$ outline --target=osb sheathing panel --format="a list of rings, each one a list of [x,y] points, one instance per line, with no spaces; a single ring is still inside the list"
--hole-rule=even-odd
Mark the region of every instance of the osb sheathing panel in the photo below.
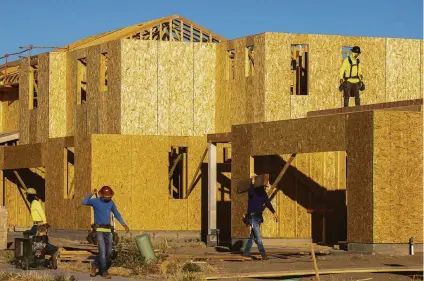
[[[2,94],[1,108],[2,120],[1,124],[0,124],[2,132],[19,131],[19,110],[20,112],[19,103],[19,90],[15,90],[17,91],[13,92]]]
[[[121,83],[121,134],[128,134],[156,135],[158,122],[157,118],[158,100],[158,41],[128,40],[122,40],[121,59],[122,82]]]
[[[422,208],[423,201],[422,182],[422,114],[406,112],[386,112],[376,111],[374,115],[374,143],[375,147],[374,154],[374,209],[373,218],[374,224],[373,243],[405,243],[412,235],[417,243],[422,243],[422,223],[423,219]]]
[[[8,227],[30,227],[32,224],[30,214],[25,204],[25,202],[18,190],[18,181],[12,171],[4,171],[4,181],[5,201],[5,205],[8,209]],[[23,194],[25,189],[22,189]]]
[[[386,97],[387,101],[394,101],[412,99],[421,98],[422,94],[420,90],[420,80],[422,76],[420,65],[420,40],[402,39],[394,39],[388,38],[386,47],[386,70],[387,74],[386,79]]]
[[[179,136],[183,135],[190,136],[193,132],[193,48],[193,44],[189,43],[185,44],[178,42],[159,42],[158,53],[158,111],[158,135],[175,135]]]
[[[193,96],[194,102],[193,108],[194,110],[193,131],[193,135],[199,136],[216,132],[215,131],[215,106],[216,102],[215,97],[216,87],[215,79],[216,49],[216,44],[193,44],[194,52],[193,56],[194,64],[194,70],[193,74],[194,80]]]
[[[66,115],[66,107],[68,102],[67,97],[66,81],[67,73],[67,64],[66,53],[52,52],[49,55],[49,87],[48,91],[49,95],[48,100],[48,119],[49,123],[48,132],[48,137],[53,138],[62,137],[66,136],[66,128],[67,124]]]
[[[121,133],[121,60],[121,40],[109,42],[102,47],[102,52],[106,50],[108,57],[108,67],[107,71],[108,79],[108,91],[100,93],[100,100],[102,103],[99,107],[101,111],[98,113],[100,133],[109,134],[117,134]],[[95,77],[94,85],[99,85],[99,77]],[[100,61],[100,56],[96,60]],[[95,104],[99,104],[97,100]]]
[[[300,37],[294,34],[265,33],[265,67],[264,65],[265,73],[265,121],[272,121],[277,120],[290,119],[290,85],[292,77],[290,70],[290,62],[291,58],[290,45],[292,41],[298,42],[296,41],[306,41],[307,35]]]
[[[19,70],[19,108],[20,106],[19,118],[20,138],[19,140],[20,144],[27,144],[30,142],[29,121],[29,100],[29,58],[23,58],[20,65]]]
[[[99,133],[99,95],[105,93],[100,93],[100,55],[100,46],[96,46],[90,47],[87,50],[87,78],[88,82],[87,86],[88,100],[87,107],[88,105],[87,118],[87,129],[88,133]]]
[[[91,186],[93,187],[109,184],[114,190],[116,194],[114,198],[119,210],[130,227],[136,230],[200,230],[200,224],[201,214],[200,210],[201,180],[193,190],[188,199],[169,199],[168,182],[168,153],[171,146],[183,146],[188,147],[188,179],[191,180],[205,147],[206,138],[185,137],[147,136],[101,135],[93,135],[92,164],[92,175]],[[139,216],[141,209],[144,216]]]
[[[67,52],[66,55],[67,59],[66,60],[66,101],[67,99],[66,106],[66,135],[75,135],[76,113],[76,103],[77,99],[76,95],[77,81],[77,60],[75,52]]]
[[[5,147],[4,150],[4,164],[3,169],[11,169],[24,168],[39,167],[43,166],[42,149],[42,144],[27,144],[29,145],[24,145]]]
[[[227,44],[223,43],[216,45],[216,103],[215,126],[215,131],[218,133],[227,132],[231,131],[231,127],[232,123],[231,120],[232,116],[231,107],[231,96],[229,92],[228,84],[226,80],[227,60]]]
[[[347,221],[348,243],[372,243],[373,231],[373,112],[366,112],[364,113],[353,113],[348,115],[346,134],[346,145],[348,162],[347,189],[347,199],[348,203],[347,207],[348,213]]]
[[[264,121],[265,84],[265,37],[264,34],[238,39],[217,45],[217,61],[216,76],[217,82],[216,101],[216,120],[217,132],[226,132],[230,130],[230,126],[234,124],[241,124]],[[246,47],[253,45],[254,61],[254,71],[253,75],[246,76]],[[234,79],[230,74],[230,69],[231,65],[228,53],[229,50],[235,50],[234,71]]]
[[[49,223],[56,229],[67,229],[88,230],[90,223],[90,212],[81,203],[82,199],[89,193],[90,189],[89,181],[90,177],[90,139],[86,138],[82,139],[77,139],[78,145],[75,151],[75,186],[73,199],[64,199],[64,190],[66,187],[64,184],[64,178],[67,176],[65,170],[65,159],[64,148],[66,147],[63,138],[49,139],[47,153],[49,161],[46,161],[46,212],[48,216]],[[66,210],[66,219],[63,219],[64,210]],[[60,208],[56,207],[60,204]]]
[[[326,116],[322,118],[313,118],[261,123],[251,125],[253,129],[253,155],[266,155],[291,153],[295,152],[300,153],[331,151],[341,151],[345,149],[345,136],[343,133],[345,130],[345,116]],[[272,140],[271,142],[265,140]]]
[[[30,125],[30,137],[31,143],[39,143],[47,141],[49,134],[49,78],[50,74],[49,59],[49,54],[48,53],[44,54],[41,54],[38,59],[38,95],[37,100],[38,102],[37,109],[31,110]],[[32,121],[35,116],[36,122]]]

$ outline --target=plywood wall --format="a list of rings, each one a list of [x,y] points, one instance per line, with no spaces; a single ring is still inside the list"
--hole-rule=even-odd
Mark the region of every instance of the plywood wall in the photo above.
[[[25,190],[21,186],[16,176],[13,172],[13,170],[2,170],[2,179],[5,205],[8,209],[8,227],[28,227],[32,226],[32,221],[29,210],[27,208],[25,203],[26,199],[21,196],[19,189],[20,188],[25,198]],[[21,169],[16,170],[23,181],[28,188],[35,188],[44,205],[44,199],[45,170],[41,167],[37,168]],[[47,220],[50,218],[48,214],[46,214]]]
[[[19,120],[20,138],[19,140],[20,144],[28,144],[30,136],[29,129],[29,116],[28,112],[29,104],[28,105],[29,97],[29,68],[30,66],[29,59],[23,58],[20,65],[19,70],[19,109],[20,107],[19,116]]]
[[[121,67],[122,72],[121,97],[121,129],[123,134],[164,135],[188,136],[195,135],[203,135],[214,132],[215,98],[215,44],[198,44],[175,42],[166,42],[130,40],[122,40]]]
[[[193,44],[182,44],[178,42],[160,42],[159,46],[158,71],[159,86],[158,87],[158,131],[160,135],[192,135],[193,129],[192,125],[193,119]]]
[[[19,130],[19,92],[17,89],[16,92],[9,92],[2,95],[1,107],[2,121],[1,128],[2,132],[6,132],[15,131]]]
[[[422,210],[423,199],[422,178],[422,142],[422,113],[404,112],[380,112],[374,112],[374,142],[375,146],[374,157],[373,219],[374,225],[373,237],[374,243],[407,243],[412,235],[417,243],[421,243],[423,239],[422,230],[423,215]]]
[[[216,113],[215,117],[216,132],[227,132],[231,130],[231,125],[255,122],[261,122],[265,120],[264,115],[264,107],[265,93],[264,89],[265,77],[265,37],[263,34],[255,36],[233,40],[218,45],[216,56],[217,60],[216,73]],[[253,75],[246,75],[246,69],[247,65],[246,54],[248,46],[254,46],[254,71]],[[231,64],[228,51],[234,50],[235,54],[234,65],[235,65],[234,76],[230,75]]]
[[[394,101],[401,100],[422,98],[421,86],[420,85],[421,78],[423,74],[420,71],[420,40],[400,39],[386,39],[386,69],[387,73],[386,88],[386,97],[387,101]]]
[[[50,76],[49,59],[49,53],[39,55],[38,61],[38,94],[37,98],[38,102],[37,109],[30,110],[30,143],[41,143],[47,141],[49,134],[49,98],[50,94],[49,89]]]
[[[193,190],[188,199],[169,199],[168,190],[168,152],[171,146],[188,146],[188,179],[191,180],[205,148],[206,139],[202,137],[181,137],[147,136],[99,135],[94,135],[93,140],[92,169],[91,186],[97,188],[103,185],[110,185],[115,191],[114,199],[120,212],[131,229],[138,230],[200,230],[201,216],[201,195],[202,187],[206,182],[201,180]],[[118,229],[122,229],[119,225]]]
[[[67,94],[66,89],[66,75],[67,67],[66,53],[51,52],[53,53],[49,53],[49,92],[48,90],[49,96],[48,109],[49,119],[49,138],[66,137],[66,128],[67,124],[66,115]]]
[[[256,97],[255,102],[264,108],[254,112],[263,112],[265,121],[283,120],[306,117],[308,111],[324,109],[337,108],[342,106],[342,93],[338,91],[339,81],[339,73],[342,62],[341,48],[357,45],[361,47],[362,53],[360,57],[366,89],[361,95],[361,104],[369,104],[400,100],[419,98],[420,94],[420,61],[420,40],[357,37],[272,33],[266,33],[250,37],[238,39],[219,44],[217,48],[217,112],[216,119],[218,123],[217,132],[229,131],[230,125],[254,122],[245,114],[245,104],[250,102],[250,96],[244,92],[246,83],[237,74],[244,72],[245,62],[237,57],[240,53],[239,49],[250,41],[262,42],[263,47],[255,48],[263,57],[263,63],[255,63],[255,72],[261,71],[264,76],[254,84],[260,86],[253,93],[264,95],[264,99]],[[290,44],[309,44],[308,95],[290,95],[290,86],[292,79],[290,68]],[[227,81],[226,75],[229,61],[227,51],[236,48],[235,76],[234,80]],[[355,99],[351,98],[350,105],[354,104]],[[402,84],[409,85],[401,90]],[[401,66],[402,62],[408,66]],[[230,107],[233,103],[235,108]]]
[[[63,138],[50,139],[46,151],[46,156],[48,160],[45,164],[46,166],[46,211],[49,222],[55,229],[64,229],[89,230],[90,226],[90,212],[86,212],[87,208],[82,205],[82,200],[90,191],[91,165],[91,143],[90,138],[84,137],[77,137],[74,143],[73,139]],[[66,188],[65,183],[65,177],[67,177],[65,155],[64,150],[66,147],[71,148],[75,147],[75,176],[74,180],[75,182],[74,197],[65,199],[64,192]],[[63,220],[63,211],[66,210],[67,219]],[[60,204],[61,208],[56,207]]]
[[[139,134],[154,135],[158,134],[157,125],[158,127],[158,60],[158,41],[126,40],[122,40],[121,63],[122,78],[121,91],[121,130],[122,134]]]

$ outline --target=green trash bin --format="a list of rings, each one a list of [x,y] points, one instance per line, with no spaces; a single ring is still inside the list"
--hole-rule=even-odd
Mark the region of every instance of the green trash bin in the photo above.
[[[137,247],[141,255],[144,259],[146,264],[148,264],[156,260],[156,257],[148,234],[142,234],[137,236],[136,237],[136,241]]]

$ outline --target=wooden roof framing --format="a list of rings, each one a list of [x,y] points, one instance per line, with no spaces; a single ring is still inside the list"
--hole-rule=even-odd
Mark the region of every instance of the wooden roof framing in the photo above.
[[[226,39],[194,23],[193,22],[178,15],[173,15],[171,16],[162,18],[143,23],[138,24],[85,38],[70,44],[64,48],[56,51],[70,51],[88,47],[123,38],[145,40],[175,41],[194,42],[205,42],[218,43],[226,40]]]

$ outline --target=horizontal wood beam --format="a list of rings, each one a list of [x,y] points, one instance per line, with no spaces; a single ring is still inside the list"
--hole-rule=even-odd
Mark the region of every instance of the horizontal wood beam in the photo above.
[[[226,133],[208,134],[207,136],[207,140],[208,142],[217,143],[226,143],[231,142],[232,138],[232,133],[230,132],[228,132]]]

